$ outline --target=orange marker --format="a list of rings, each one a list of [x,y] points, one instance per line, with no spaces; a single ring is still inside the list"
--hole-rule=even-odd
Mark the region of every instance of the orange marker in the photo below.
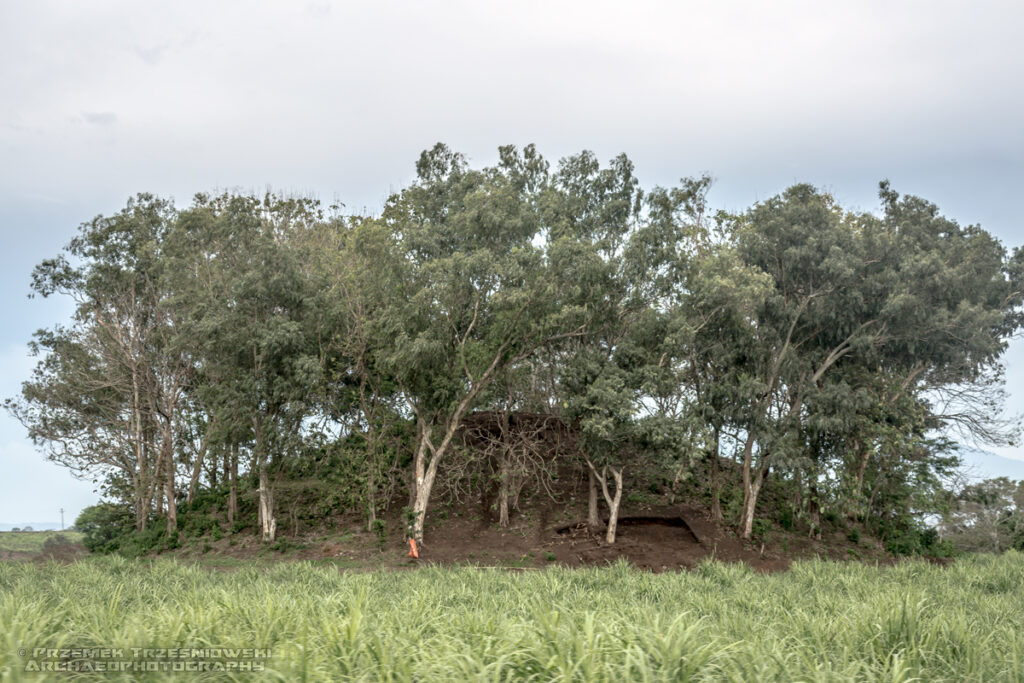
[[[407,557],[415,558],[419,558],[416,541],[412,538],[409,538],[410,549]]]

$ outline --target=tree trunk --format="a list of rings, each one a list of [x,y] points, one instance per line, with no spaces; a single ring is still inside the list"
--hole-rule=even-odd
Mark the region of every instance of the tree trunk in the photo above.
[[[506,449],[503,446],[500,462],[500,471],[498,504],[499,512],[499,526],[505,528],[509,527],[509,490],[510,486],[509,459]]]
[[[376,520],[376,477],[375,477],[377,465],[375,456],[369,465],[367,481],[367,531],[373,532],[374,524]]]
[[[609,519],[606,534],[606,543],[615,544],[617,524],[623,486],[622,481],[622,473],[624,468],[615,468],[605,465],[598,475],[596,469],[588,459],[587,464],[594,478],[600,483],[602,492],[609,509]],[[610,492],[607,483],[607,474],[610,469],[615,483],[615,491],[613,496]]]
[[[605,497],[609,504],[610,513],[606,539],[607,543],[614,544],[616,539],[617,523],[622,491],[622,469],[611,469],[615,484],[615,492],[614,497],[609,500],[608,491],[605,481],[601,481]]]
[[[595,472],[590,468],[588,462],[588,515],[587,524],[588,528],[591,532],[595,532],[600,529],[602,525],[598,509],[598,493],[597,478]]]
[[[499,514],[499,526],[506,529],[509,525],[509,502],[511,481],[510,472],[511,440],[510,430],[511,408],[511,396],[502,413],[500,422],[501,438],[499,473],[499,496],[498,500]]]
[[[133,364],[132,369],[132,383],[133,387],[131,420],[136,452],[136,465],[138,473],[138,495],[136,513],[136,529],[141,532],[145,530],[151,506],[151,499],[148,494],[150,475],[143,439],[141,420],[141,402],[139,394],[138,376],[136,369]]]
[[[135,506],[136,518],[135,524],[136,530],[140,532],[145,531],[149,510],[149,506],[146,501],[144,493],[140,490],[136,496]]]
[[[411,536],[421,545],[423,541],[424,520],[430,494],[436,473],[438,459],[437,454],[427,464],[428,441],[429,437],[424,431],[421,435],[420,442],[417,448],[414,465],[415,469],[414,476],[414,483],[415,499],[412,507],[413,513]]]
[[[177,513],[176,494],[173,470],[168,474],[165,484],[165,494],[167,501],[167,531],[168,535],[172,535],[177,532]]]
[[[866,470],[870,460],[871,453],[871,449],[867,447],[861,447],[858,457],[858,461],[852,498],[848,507],[848,517],[852,520],[862,515],[866,516],[865,505],[864,481]]]
[[[757,498],[767,474],[768,469],[767,465],[762,465],[757,471],[753,481],[749,483],[749,487],[745,484],[745,494],[741,524],[741,538],[748,540],[752,537],[752,527],[754,519]]]
[[[721,506],[721,493],[720,470],[719,454],[720,448],[720,429],[715,426],[711,455],[712,459],[711,466],[711,515],[713,520],[719,522],[723,521],[723,516]]]
[[[426,422],[420,419],[418,433],[419,440],[414,460],[415,501],[413,505],[412,536],[419,544],[423,543],[424,520],[431,490],[436,477],[438,465],[450,446],[461,422],[461,418],[476,395],[479,387],[463,399],[445,424],[445,431],[441,443],[435,448],[431,442],[431,429]],[[428,451],[431,457],[427,464]]]
[[[155,463],[155,470],[153,479],[152,494],[155,501],[156,513],[158,517],[164,515],[164,470],[163,472],[164,464],[162,458],[158,452],[154,457]]]
[[[167,503],[167,535],[172,535],[177,532],[177,511],[175,477],[174,449],[173,442],[168,436],[169,428],[163,435],[161,446],[163,452],[164,470],[164,493]]]
[[[167,503],[167,534],[171,535],[177,532],[177,517],[176,484],[175,480],[176,470],[174,458],[173,427],[169,420],[160,426],[161,444],[161,454],[164,465],[164,493]]]
[[[228,471],[229,489],[227,518],[229,525],[233,525],[237,517],[238,509],[237,484],[238,472],[238,464],[236,446],[232,445],[227,453],[228,463]]]
[[[266,461],[261,457],[258,465],[259,473],[259,512],[262,540],[266,542],[274,542],[276,535],[276,519],[274,515],[274,503],[267,473]]]
[[[810,524],[809,537],[815,538],[820,540],[822,536],[821,521],[821,513],[817,483],[817,473],[812,470],[808,475],[808,505],[810,520]]]
[[[748,509],[751,510],[749,523],[752,524],[752,513],[753,503],[751,502],[752,486],[752,480],[751,476],[754,440],[754,435],[749,432],[744,444],[742,467],[742,482],[744,498],[743,499],[739,529],[742,537],[748,538],[745,530],[748,526]]]
[[[205,457],[206,449],[205,444],[200,449],[196,456],[196,460],[193,464],[193,468],[189,482],[186,499],[188,503],[191,503],[194,497],[199,479],[202,471],[202,467]],[[211,481],[211,488],[216,486],[215,481]]]

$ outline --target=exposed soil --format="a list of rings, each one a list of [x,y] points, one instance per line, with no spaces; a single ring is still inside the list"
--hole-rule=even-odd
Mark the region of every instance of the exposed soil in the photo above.
[[[606,544],[603,529],[588,530],[585,483],[578,472],[565,471],[550,490],[524,490],[506,528],[498,527],[493,494],[480,499],[446,500],[440,495],[428,511],[425,537],[418,561],[408,557],[404,526],[398,512],[406,501],[395,498],[382,536],[367,531],[365,520],[355,515],[288,523],[280,527],[276,544],[262,544],[252,529],[214,539],[210,534],[200,538],[182,536],[180,549],[163,553],[214,568],[230,569],[251,564],[290,560],[307,560],[352,569],[403,569],[430,564],[480,566],[529,569],[557,565],[573,567],[604,566],[623,559],[637,567],[652,571],[668,571],[692,568],[709,559],[727,562],[743,562],[762,572],[785,571],[796,558],[820,557],[834,560],[891,563],[893,559],[877,541],[842,522],[815,538],[802,531],[787,531],[774,524],[757,540],[741,540],[731,525],[713,520],[700,489],[676,489],[637,473],[627,485],[620,516],[616,543]],[[55,548],[48,558],[68,562],[82,555],[84,548],[77,546]],[[30,560],[42,558],[38,555],[5,552],[0,559]],[[772,502],[770,487],[764,495],[766,513]]]
[[[274,550],[250,534],[238,534],[213,542],[188,544],[173,554],[202,563],[230,567],[236,565],[232,561],[303,559],[351,568],[408,568],[429,564],[452,565],[462,564],[506,568],[538,568],[555,564],[572,567],[609,565],[622,558],[638,568],[657,572],[689,569],[708,559],[746,563],[759,572],[786,571],[794,558],[809,557],[888,563],[893,559],[874,541],[851,542],[843,533],[832,533],[815,540],[803,534],[773,531],[763,540],[742,541],[730,526],[713,521],[707,511],[694,504],[636,506],[635,511],[624,504],[615,544],[606,544],[603,529],[591,531],[585,525],[586,511],[574,505],[556,506],[549,501],[512,517],[510,526],[504,530],[482,513],[478,506],[453,506],[433,511],[418,561],[408,558],[401,524],[392,521],[384,544],[355,519],[337,524],[332,531],[285,537]]]

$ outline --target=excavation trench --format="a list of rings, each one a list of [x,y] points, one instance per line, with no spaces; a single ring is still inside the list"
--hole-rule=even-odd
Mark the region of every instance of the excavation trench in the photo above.
[[[681,540],[687,540],[700,545],[700,541],[689,525],[682,517],[674,516],[629,516],[619,518],[617,525],[621,528],[655,527],[651,531],[667,527],[673,529],[672,535]],[[555,529],[556,533],[562,535],[572,535],[587,531],[587,523],[579,521]],[[604,518],[603,523],[607,524],[608,520]]]

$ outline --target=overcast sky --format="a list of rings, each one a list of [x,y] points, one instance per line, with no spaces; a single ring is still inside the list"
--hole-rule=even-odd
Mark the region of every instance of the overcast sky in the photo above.
[[[13,396],[33,365],[24,348],[34,329],[59,322],[71,309],[67,303],[26,299],[31,268],[40,260],[57,254],[83,220],[120,209],[131,194],[145,190],[187,203],[195,192],[234,188],[310,193],[354,210],[378,210],[387,195],[411,179],[418,152],[442,140],[480,164],[494,161],[498,145],[534,143],[551,160],[589,148],[605,159],[623,151],[633,159],[644,186],[672,184],[684,176],[710,172],[717,180],[711,200],[720,207],[739,209],[801,181],[829,190],[850,208],[877,209],[877,181],[888,177],[897,191],[926,197],[962,223],[979,223],[1011,246],[1024,243],[1019,197],[1024,183],[1024,4],[1012,2],[595,2],[199,2],[58,2],[1,0],[0,7],[0,281],[6,294],[0,336],[0,395]],[[96,498],[91,484],[79,482],[32,450],[20,425],[5,414],[0,416],[0,522],[57,520],[62,506],[69,520]],[[1024,344],[1017,342],[1007,356],[1013,412],[1024,410]],[[1020,449],[1001,449],[1002,455],[1024,458]]]

